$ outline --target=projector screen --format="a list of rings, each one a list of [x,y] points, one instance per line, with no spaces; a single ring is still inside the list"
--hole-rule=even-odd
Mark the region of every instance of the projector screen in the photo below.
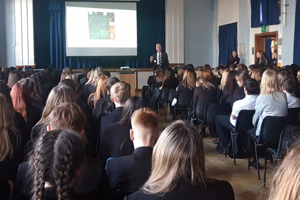
[[[137,56],[137,26],[136,7],[136,3],[130,2],[70,2],[65,2],[66,18],[66,56]]]

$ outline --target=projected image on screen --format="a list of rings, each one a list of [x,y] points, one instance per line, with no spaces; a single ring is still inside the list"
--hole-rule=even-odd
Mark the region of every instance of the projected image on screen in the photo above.
[[[108,14],[101,12],[93,12],[88,14],[89,27],[89,31],[90,39],[107,39],[114,40],[115,38],[115,28],[113,24],[114,20],[114,13],[106,13]]]
[[[66,43],[67,51],[66,49],[67,56],[137,56],[137,36],[136,3],[112,2],[66,2]]]

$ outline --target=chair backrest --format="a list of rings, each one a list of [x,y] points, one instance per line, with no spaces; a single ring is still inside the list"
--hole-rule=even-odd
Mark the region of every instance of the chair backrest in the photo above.
[[[292,123],[292,124],[296,124],[297,118],[298,118],[298,114],[300,110],[300,107],[296,108],[288,108],[288,116],[290,120]]]
[[[287,153],[291,145],[294,142],[298,140],[299,140],[300,136],[300,126],[295,126],[289,125],[285,127],[284,128],[281,133],[278,148],[278,157],[283,158]]]
[[[241,110],[238,115],[238,118],[236,124],[236,129],[235,127],[236,132],[242,133],[246,132],[250,129],[253,128],[252,119],[255,112],[255,110]]]
[[[259,143],[261,143],[268,147],[270,147],[276,149],[278,146],[280,136],[281,132],[286,125],[288,125],[289,121],[289,118],[287,117],[272,116],[268,116],[266,117],[265,117],[262,123],[262,124],[259,137]]]
[[[186,108],[190,107],[193,95],[193,93],[191,92],[180,92],[178,96],[177,103],[177,107],[182,108]]]
[[[215,117],[218,115],[230,115],[231,113],[231,104],[227,103],[209,103],[207,106],[205,113],[204,120],[204,122],[209,123],[215,123]]]
[[[198,99],[196,103],[196,105],[194,111],[194,118],[199,118],[203,119],[204,117],[205,112],[206,108],[209,103],[212,103],[211,100]]]
[[[162,102],[168,102],[169,92],[169,88],[163,88],[161,94],[161,98]]]
[[[171,103],[173,100],[175,96],[176,90],[176,89],[171,88],[170,90],[169,88],[168,102],[169,103]]]

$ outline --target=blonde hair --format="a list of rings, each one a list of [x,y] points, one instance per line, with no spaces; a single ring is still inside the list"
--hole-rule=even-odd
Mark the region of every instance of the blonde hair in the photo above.
[[[268,200],[299,200],[300,198],[300,147],[299,142],[297,142],[298,144],[295,148],[290,151],[280,165],[273,174],[273,176],[270,182],[271,184],[270,192]]]
[[[12,112],[9,108],[6,98],[3,94],[0,93],[0,139],[1,143],[0,148],[0,161],[4,161],[7,157],[12,160],[14,153],[14,148],[10,140],[9,133],[9,131],[16,135],[17,141],[17,147],[19,144],[19,133],[15,127],[14,122],[14,118]]]
[[[196,77],[194,72],[190,70],[186,69],[188,70],[185,70],[183,77],[182,84],[183,86],[189,88],[187,89],[193,90],[195,88],[196,82]]]
[[[153,151],[152,162],[152,170],[149,179],[142,188],[145,192],[153,194],[165,193],[174,190],[181,180],[189,182],[194,186],[199,186],[206,187],[207,179],[205,176],[205,171],[203,141],[200,134],[197,131],[191,124],[181,121],[177,121],[169,126],[163,131],[156,144]]]
[[[276,71],[271,69],[267,69],[263,74],[261,82],[260,94],[270,94],[273,100],[274,98],[274,94],[279,91],[280,91],[279,85],[278,84],[278,80]]]
[[[89,104],[93,99],[94,103],[94,107],[96,107],[96,105],[97,101],[101,99],[101,96],[105,97],[107,94],[106,84],[108,79],[108,77],[104,75],[100,75],[102,76],[99,78],[98,84],[96,90],[96,92],[91,94],[88,99]]]
[[[226,85],[227,79],[229,72],[229,70],[227,69],[223,71],[221,80],[220,85],[220,89],[223,90],[224,90],[224,88]]]
[[[259,82],[261,81],[261,71],[262,70],[258,69],[255,68],[251,70],[251,78],[255,79],[258,83]]]
[[[61,104],[66,102],[71,103],[76,103],[76,95],[75,91],[71,88],[67,86],[55,86],[51,91],[47,99],[46,104],[46,105],[42,114],[42,116],[38,124],[45,122],[45,121],[50,114],[53,109],[57,106]]]
[[[121,82],[116,82],[111,88],[111,96],[117,104],[118,103],[124,105],[126,102],[130,97],[130,87],[127,83]]]
[[[103,68],[101,67],[97,67],[96,69],[91,71],[91,75],[87,83],[86,82],[86,86],[87,84],[91,84],[96,87],[97,87],[99,79],[100,79],[101,75],[104,75],[104,71],[105,72]]]
[[[202,78],[204,73],[204,70],[200,68],[197,70],[196,71],[196,76],[197,80],[198,78]]]

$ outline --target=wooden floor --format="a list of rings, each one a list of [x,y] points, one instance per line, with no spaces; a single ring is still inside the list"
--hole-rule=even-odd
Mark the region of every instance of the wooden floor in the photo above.
[[[204,138],[204,142],[206,166],[206,175],[209,177],[228,181],[232,186],[234,190],[236,200],[263,200],[267,199],[267,194],[268,190],[263,187],[263,180],[257,180],[257,171],[253,168],[247,169],[248,159],[237,159],[237,165],[232,164],[234,160],[228,157],[225,158],[223,154],[218,154],[215,149],[216,145],[212,143],[214,138],[208,136]],[[165,121],[163,111],[161,108],[160,113],[160,127],[161,131],[173,121],[169,114],[167,121]],[[267,182],[270,178],[271,174],[273,170],[273,166],[269,163],[268,164]],[[260,159],[260,164],[262,167],[264,163],[264,159]],[[261,178],[263,179],[263,170],[261,170]],[[206,133],[209,135],[209,132]]]

